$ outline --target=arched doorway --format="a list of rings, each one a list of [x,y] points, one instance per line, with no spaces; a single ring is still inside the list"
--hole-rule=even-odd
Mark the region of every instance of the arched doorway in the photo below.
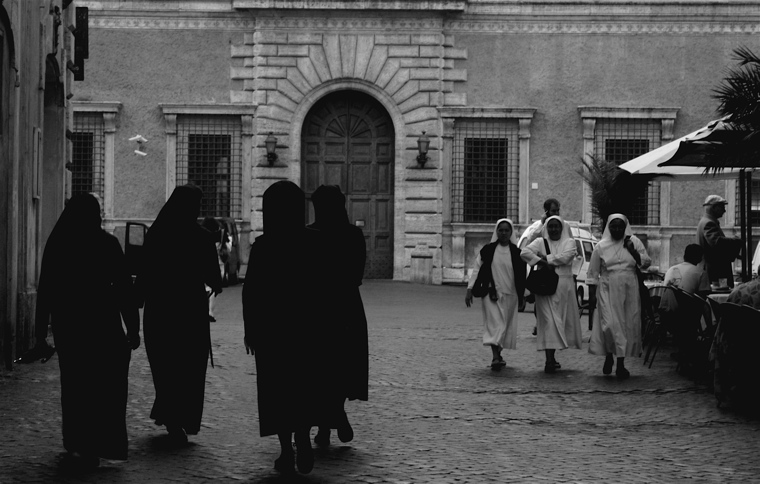
[[[388,113],[380,103],[369,95],[356,91],[340,91],[328,95],[316,103],[305,118],[301,135],[302,159],[302,186],[308,201],[316,188],[323,184],[339,185],[346,195],[350,222],[363,229],[367,246],[366,278],[393,278],[393,229],[394,131],[392,121]],[[313,210],[310,203],[307,222],[313,221]]]

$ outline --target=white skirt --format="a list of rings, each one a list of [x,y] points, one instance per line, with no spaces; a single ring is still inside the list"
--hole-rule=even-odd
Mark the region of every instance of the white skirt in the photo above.
[[[555,294],[545,296],[537,295],[535,304],[537,333],[537,350],[574,348],[580,350],[582,343],[582,334],[578,307],[576,298],[575,285],[572,275],[564,275],[559,277],[558,285]]]
[[[518,296],[511,294],[499,293],[499,300],[493,301],[487,296],[482,299],[482,310],[484,325],[483,345],[494,345],[506,349],[516,349],[517,320],[518,316]]]

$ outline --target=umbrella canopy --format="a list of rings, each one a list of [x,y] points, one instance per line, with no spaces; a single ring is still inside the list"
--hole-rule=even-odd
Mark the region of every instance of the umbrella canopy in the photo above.
[[[706,156],[709,149],[709,144],[731,142],[742,138],[746,134],[733,128],[722,119],[713,121],[707,125],[695,131],[620,165],[620,168],[625,170],[634,175],[649,175],[661,180],[676,178],[680,180],[703,180],[707,177],[728,178],[737,178],[739,174],[739,169],[726,169],[717,174],[706,173],[707,161]]]

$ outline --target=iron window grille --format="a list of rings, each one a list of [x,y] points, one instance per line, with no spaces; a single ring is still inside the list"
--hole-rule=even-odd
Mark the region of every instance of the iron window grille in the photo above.
[[[595,151],[594,156],[619,165],[656,148],[661,145],[661,120],[633,119],[613,119],[598,119],[595,134]],[[629,222],[633,225],[660,225],[660,182],[650,182],[646,192],[635,201]]]
[[[493,223],[497,220],[506,217],[516,221],[519,213],[519,161],[518,122],[514,120],[504,120],[456,119],[455,124],[455,134],[453,142],[452,165],[452,217],[454,222],[477,223]]]
[[[72,155],[70,168],[71,174],[71,195],[91,193],[97,194],[102,200],[104,196],[105,177],[104,126],[103,115],[99,113],[74,113],[74,127],[71,139],[72,145]]]
[[[760,181],[753,178],[751,188],[751,206],[749,226],[754,227],[760,226]],[[738,203],[736,203],[735,214],[736,225],[738,225],[741,218],[741,208]],[[736,201],[740,200],[740,184],[736,183],[735,193]]]
[[[242,189],[242,160],[241,123],[240,116],[218,115],[177,115],[177,146],[176,181],[177,185],[192,183],[203,189],[200,217],[229,217],[235,219],[241,219]]]

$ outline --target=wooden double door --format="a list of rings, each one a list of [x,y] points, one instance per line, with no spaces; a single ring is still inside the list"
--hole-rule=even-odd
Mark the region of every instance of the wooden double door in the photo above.
[[[393,206],[394,174],[394,131],[391,118],[381,104],[369,95],[355,91],[340,91],[324,97],[311,110],[305,119],[302,131],[302,186],[307,198],[307,223],[314,222],[314,211],[310,201],[312,193],[322,184],[339,185],[347,199],[347,209],[350,222],[363,229],[367,250],[367,260],[364,278],[393,278]]]

